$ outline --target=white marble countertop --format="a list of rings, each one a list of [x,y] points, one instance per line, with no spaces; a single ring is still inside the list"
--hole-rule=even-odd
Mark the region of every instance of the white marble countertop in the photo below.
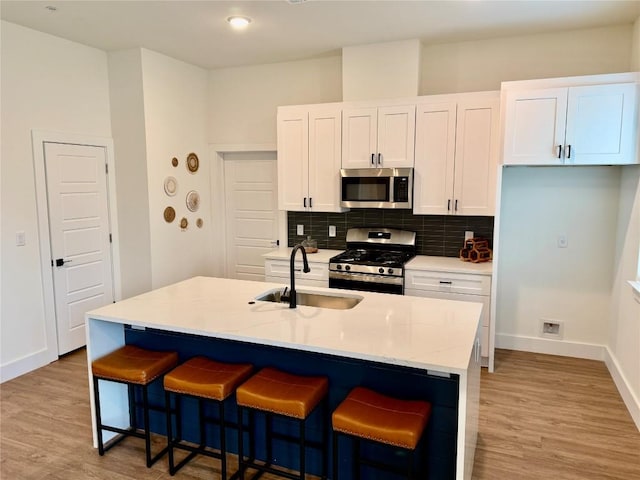
[[[254,300],[261,294],[272,289],[281,289],[283,284],[235,280],[207,277],[196,277],[90,311],[85,318],[240,341],[275,346],[458,374],[466,372],[471,357],[483,304],[472,302],[465,302],[301,286],[297,291],[312,291],[329,295],[362,296],[363,300],[352,310],[339,310],[302,306],[292,310],[283,304]]]
[[[452,257],[428,256],[418,255],[405,264],[405,270],[420,270],[437,271],[453,273],[468,273],[482,275],[492,275],[492,262],[473,263],[469,262],[464,262],[458,258]]]
[[[405,265],[405,269],[438,271],[454,273],[467,273],[485,275],[492,275],[492,262],[474,263],[468,262],[464,262],[457,258],[451,257],[430,256],[418,255],[411,260]],[[318,263],[329,263],[330,258],[340,253],[344,250],[321,249],[316,253],[312,254],[308,254],[308,261]],[[288,247],[282,247],[278,249],[262,255],[265,259],[284,260],[289,260],[292,248]],[[297,255],[296,261],[301,261],[301,255]]]
[[[307,254],[308,262],[320,263],[324,263],[328,264],[330,259],[331,258],[343,252],[345,250],[319,249],[318,252]],[[280,247],[280,248],[262,255],[265,259],[282,260],[289,260],[292,249],[291,247]],[[302,261],[302,255],[299,253],[296,258],[296,261]]]

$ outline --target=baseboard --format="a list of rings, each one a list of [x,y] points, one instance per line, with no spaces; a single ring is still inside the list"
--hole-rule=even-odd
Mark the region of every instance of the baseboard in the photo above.
[[[495,348],[501,348],[522,351],[580,358],[598,360],[604,361],[605,356],[605,345],[600,345],[549,339],[543,338],[501,334],[496,334],[495,341]]]
[[[51,352],[47,349],[45,349],[27,356],[0,366],[0,384],[42,367],[54,361],[57,356],[53,358],[51,356]]]
[[[627,408],[639,431],[640,431],[640,399],[634,394],[626,377],[622,371],[616,358],[608,347],[605,350],[605,363],[622,398]]]

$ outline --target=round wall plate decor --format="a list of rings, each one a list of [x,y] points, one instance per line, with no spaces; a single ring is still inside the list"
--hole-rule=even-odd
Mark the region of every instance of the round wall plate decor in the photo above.
[[[202,228],[203,224],[203,222],[202,218],[198,218],[196,221],[196,225],[198,228]]]
[[[195,153],[191,153],[187,156],[186,165],[188,170],[192,173],[196,173],[199,167],[199,161],[198,157]]]
[[[176,194],[178,185],[177,182],[176,178],[171,176],[169,176],[165,178],[164,183],[164,189],[165,193],[169,196],[173,196]]]
[[[166,207],[163,214],[164,218],[167,223],[172,223],[175,218],[176,214],[174,208],[170,206]]]
[[[180,222],[180,227],[181,229],[186,230],[188,226],[188,222],[187,218],[183,217]]]
[[[179,160],[175,157],[173,157],[171,161],[171,163],[173,167],[177,167],[179,163]]]
[[[189,211],[194,212],[198,210],[199,208],[200,201],[200,197],[198,192],[194,190],[188,192],[186,196],[186,205]]]

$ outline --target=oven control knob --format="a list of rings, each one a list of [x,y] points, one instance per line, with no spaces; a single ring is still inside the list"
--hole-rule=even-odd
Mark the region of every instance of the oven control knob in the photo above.
[[[389,275],[393,274],[394,270],[390,268],[388,270],[388,274],[391,274]]]
[[[379,270],[378,270],[380,274],[383,274],[384,272],[384,268],[379,268]]]
[[[338,264],[337,266],[336,264],[336,269],[338,270],[342,270],[342,265]]]
[[[352,268],[348,265],[346,265],[345,268],[346,271],[348,271]]]

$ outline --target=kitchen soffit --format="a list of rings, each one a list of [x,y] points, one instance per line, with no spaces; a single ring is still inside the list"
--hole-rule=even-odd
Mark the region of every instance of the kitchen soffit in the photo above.
[[[340,54],[341,47],[419,38],[423,43],[440,43],[633,23],[640,15],[640,1],[584,0],[519,0],[487,1],[475,0],[419,1],[308,1],[299,3],[283,0],[247,1],[69,1],[53,0],[41,1],[3,0],[0,4],[0,16],[4,20],[107,51],[143,47],[204,68],[215,68],[288,61]],[[250,29],[240,32],[231,30],[226,20],[230,15],[245,15],[254,19]]]

